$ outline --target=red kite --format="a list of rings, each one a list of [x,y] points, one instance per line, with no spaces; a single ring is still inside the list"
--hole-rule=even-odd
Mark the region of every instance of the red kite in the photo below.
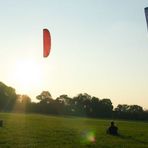
[[[148,28],[148,7],[146,7],[145,10],[145,14],[147,25]]]
[[[44,57],[48,57],[49,54],[51,49],[51,40],[50,31],[49,33],[48,29],[43,29],[43,55]]]

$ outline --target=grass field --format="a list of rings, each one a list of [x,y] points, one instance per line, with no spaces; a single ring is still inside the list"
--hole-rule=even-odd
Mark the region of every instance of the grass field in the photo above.
[[[92,119],[86,118],[67,117],[47,116],[35,114],[22,114],[4,113],[0,113],[0,118],[4,121],[3,125],[0,129],[0,148],[15,148],[19,147],[24,148],[73,148],[89,147],[106,148],[148,148],[148,123],[141,122],[117,121],[116,122],[119,128],[121,136],[112,136],[106,134],[106,129],[111,121],[109,120]]]

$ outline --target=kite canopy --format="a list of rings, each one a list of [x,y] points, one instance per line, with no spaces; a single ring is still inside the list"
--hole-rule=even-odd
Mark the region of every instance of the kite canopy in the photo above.
[[[50,31],[49,33],[48,29],[43,29],[43,55],[44,57],[48,57],[49,53],[50,53],[51,45],[51,40]]]
[[[147,25],[148,28],[148,7],[147,7],[143,10],[145,10],[145,14]]]

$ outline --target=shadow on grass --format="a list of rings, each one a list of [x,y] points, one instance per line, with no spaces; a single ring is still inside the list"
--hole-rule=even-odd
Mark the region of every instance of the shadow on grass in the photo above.
[[[148,142],[138,139],[135,138],[131,136],[127,136],[119,134],[119,135],[116,136],[122,139],[129,140],[131,140],[137,143],[144,144],[148,144]]]

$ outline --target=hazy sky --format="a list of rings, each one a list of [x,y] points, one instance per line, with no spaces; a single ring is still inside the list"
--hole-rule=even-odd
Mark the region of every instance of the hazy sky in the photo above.
[[[41,90],[48,90],[54,98],[62,94],[67,94],[72,97],[80,93],[86,93],[99,98],[110,98],[115,106],[120,103],[123,104],[138,104],[148,109],[148,34],[144,12],[144,7],[148,6],[148,0],[0,0],[0,80],[6,84],[15,88],[17,93],[23,94],[27,94],[34,100],[36,95],[40,94]],[[52,48],[50,56],[47,58],[43,58],[43,41],[42,32],[43,28],[48,28],[51,33],[52,41]]]

